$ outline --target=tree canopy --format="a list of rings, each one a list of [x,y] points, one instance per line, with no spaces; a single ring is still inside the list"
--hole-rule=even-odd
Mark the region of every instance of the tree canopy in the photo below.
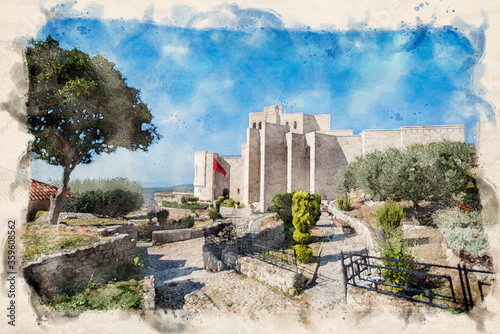
[[[32,148],[35,158],[41,159],[52,165],[63,167],[64,172],[59,191],[56,197],[57,206],[62,206],[63,197],[59,199],[59,193],[66,193],[70,174],[78,164],[90,164],[94,156],[115,151],[119,146],[133,151],[140,150],[146,151],[149,145],[160,138],[155,126],[152,122],[152,115],[146,104],[141,101],[139,91],[127,85],[126,81],[114,64],[101,55],[90,56],[78,49],[66,50],[61,48],[58,41],[49,36],[45,41],[31,42],[26,51],[26,59],[29,77],[28,108],[28,119],[29,131],[34,137]],[[51,204],[51,217],[53,212]]]
[[[477,162],[476,150],[474,146],[464,143],[444,140],[440,142],[432,143],[425,145],[418,144],[410,146],[403,151],[393,148],[382,151],[375,151],[359,157],[354,162],[342,167],[336,175],[337,185],[346,192],[352,189],[361,189],[379,199],[411,200],[416,207],[421,200],[444,201],[450,201],[451,196],[461,193],[469,186],[474,185],[475,181],[474,172],[474,167]]]

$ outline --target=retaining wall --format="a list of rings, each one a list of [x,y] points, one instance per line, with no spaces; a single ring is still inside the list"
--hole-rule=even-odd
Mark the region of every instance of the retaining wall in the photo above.
[[[191,239],[203,237],[206,231],[210,234],[217,234],[221,230],[228,225],[227,223],[217,222],[208,226],[199,228],[179,229],[156,231],[152,232],[152,245],[158,245]]]
[[[117,265],[133,264],[135,255],[137,230],[135,230],[135,239],[128,234],[122,234],[108,238],[92,245],[82,247],[75,249],[62,251],[57,253],[46,256],[43,255],[35,261],[33,261],[23,264],[22,268],[25,279],[43,299],[50,298],[56,294],[64,292],[64,289],[72,287],[77,288],[84,288],[88,283],[91,278],[97,279],[103,275],[110,273]]]
[[[222,262],[226,268],[231,268],[238,272],[247,276],[247,277],[256,279],[266,284],[268,284],[292,295],[296,292],[298,288],[305,288],[307,279],[299,272],[295,272],[285,268],[276,266],[252,257],[244,255],[241,255],[233,251],[225,249],[222,253]]]
[[[377,252],[377,244],[375,234],[369,225],[365,222],[356,218],[352,217],[338,209],[332,200],[329,204],[328,208],[329,212],[333,214],[337,218],[344,221],[354,228],[357,234],[361,236],[363,242],[369,251],[373,254]]]

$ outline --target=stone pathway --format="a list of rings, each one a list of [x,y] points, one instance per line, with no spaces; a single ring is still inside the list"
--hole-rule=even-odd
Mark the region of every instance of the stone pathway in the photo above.
[[[327,213],[323,213],[317,225],[321,228],[325,235],[325,241],[322,246],[320,263],[316,283],[297,297],[287,296],[255,280],[247,278],[233,271],[228,271],[213,273],[205,271],[203,267],[202,252],[204,238],[194,239],[147,248],[148,258],[148,263],[154,271],[156,288],[160,297],[157,301],[159,306],[166,309],[192,311],[207,311],[212,310],[235,311],[248,311],[265,310],[275,313],[295,313],[305,309],[318,310],[330,310],[337,307],[345,307],[344,294],[340,256],[340,251],[360,251],[365,248],[357,234],[344,234],[341,229],[334,224],[331,217]],[[255,219],[255,215],[249,214],[239,214],[232,212],[232,221],[237,224],[242,223],[246,219]]]
[[[317,310],[323,309],[328,310],[338,307],[343,307],[345,300],[341,261],[341,252],[358,251],[365,249],[360,237],[354,233],[350,234],[344,234],[341,228],[334,224],[331,216],[324,212],[317,224],[321,229],[326,237],[322,247],[320,261],[315,285],[308,289],[303,294],[303,300],[309,304],[310,308]]]

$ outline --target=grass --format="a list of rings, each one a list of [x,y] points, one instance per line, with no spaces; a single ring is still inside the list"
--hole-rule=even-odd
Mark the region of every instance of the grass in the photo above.
[[[137,254],[134,260],[134,265],[129,264],[104,268],[104,272],[93,274],[87,284],[83,289],[70,286],[66,288],[64,293],[58,294],[53,297],[48,301],[48,305],[53,309],[57,311],[64,312],[72,311],[79,312],[90,310],[102,310],[121,309],[125,310],[138,309],[142,308],[141,287],[140,280],[142,277],[140,271],[141,262]]]
[[[100,240],[96,230],[90,227],[62,227],[54,228],[50,223],[43,223],[32,222],[26,224],[25,230],[22,237],[23,243],[23,249],[22,256],[23,260],[31,260],[36,258],[42,254],[51,254],[62,250],[75,248],[92,244]]]

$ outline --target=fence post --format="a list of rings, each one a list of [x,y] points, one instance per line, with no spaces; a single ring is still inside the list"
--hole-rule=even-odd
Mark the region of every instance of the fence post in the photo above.
[[[462,275],[462,269],[460,264],[457,265],[457,266],[459,274],[461,286],[462,287],[462,291],[464,300],[464,303],[466,311],[470,310],[469,309],[468,299],[467,296],[465,288],[464,281]]]
[[[471,309],[474,307],[473,297],[470,289],[470,285],[468,277],[468,271],[466,265],[463,266],[465,278],[466,284],[469,300],[469,302]]]
[[[347,303],[347,275],[344,260],[344,254],[342,250],[341,251],[341,261],[343,277],[344,290],[345,298],[345,303]]]

